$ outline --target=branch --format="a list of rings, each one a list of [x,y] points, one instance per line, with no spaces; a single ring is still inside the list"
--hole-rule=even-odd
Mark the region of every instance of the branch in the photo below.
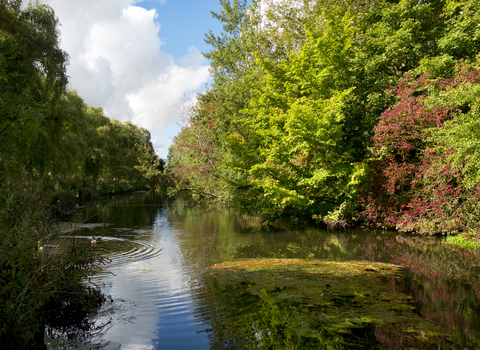
[[[16,115],[13,117],[7,118],[10,123],[11,124],[9,124],[3,128],[4,129],[0,131],[0,135],[4,133],[13,123],[19,119],[20,119],[20,111],[18,111]]]
[[[183,190],[195,191],[201,194],[207,195],[217,198],[222,198],[225,196],[219,196],[209,193],[193,188],[184,188]]]

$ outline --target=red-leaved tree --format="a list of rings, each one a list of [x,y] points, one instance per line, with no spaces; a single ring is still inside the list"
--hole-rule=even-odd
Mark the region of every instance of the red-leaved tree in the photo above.
[[[389,92],[397,98],[397,103],[383,113],[375,130],[375,135],[372,139],[372,158],[369,162],[369,179],[362,190],[361,203],[363,207],[363,215],[367,222],[379,226],[394,227],[400,230],[431,233],[448,232],[457,232],[475,228],[479,212],[476,203],[479,198],[478,188],[465,186],[463,169],[468,159],[461,162],[451,162],[451,156],[458,150],[436,135],[444,128],[454,127],[459,121],[455,117],[470,111],[455,101],[444,103],[432,104],[432,96],[442,96],[442,93],[468,87],[480,83],[480,72],[465,64],[459,67],[455,76],[449,79],[435,80],[425,75],[417,79],[407,76],[394,87],[389,88]]]

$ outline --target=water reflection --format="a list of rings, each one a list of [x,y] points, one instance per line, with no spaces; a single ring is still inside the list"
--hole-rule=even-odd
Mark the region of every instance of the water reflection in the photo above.
[[[112,263],[106,272],[97,277],[97,283],[105,283],[104,291],[117,301],[98,322],[112,317],[112,327],[97,338],[110,343],[106,348],[139,349],[205,349],[282,348],[298,335],[292,335],[292,321],[285,323],[285,315],[298,320],[299,305],[290,300],[279,303],[247,291],[246,286],[231,284],[223,285],[205,269],[212,265],[236,259],[259,258],[279,258],[328,259],[334,261],[348,261],[361,260],[398,264],[407,268],[400,278],[392,278],[384,281],[393,291],[413,296],[410,305],[423,322],[434,324],[448,333],[444,338],[436,337],[431,348],[480,348],[480,255],[441,244],[440,240],[382,232],[351,230],[344,232],[332,232],[314,229],[265,232],[247,230],[240,225],[246,220],[230,209],[189,207],[180,202],[169,206],[161,195],[150,193],[121,198],[85,209],[74,216],[73,222],[80,223],[86,220],[91,224],[75,230],[75,236],[84,239],[92,235],[101,237]],[[314,336],[300,336],[305,347],[316,347],[400,349],[418,344],[412,336],[398,330],[394,323],[366,323],[361,327],[344,334],[323,330],[319,325]],[[430,335],[417,332],[418,337]]]

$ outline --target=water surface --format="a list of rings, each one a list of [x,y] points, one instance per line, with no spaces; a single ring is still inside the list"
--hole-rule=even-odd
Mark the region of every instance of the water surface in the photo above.
[[[349,334],[347,338],[353,348],[401,349],[407,346],[414,347],[427,343],[417,337],[430,337],[423,329],[427,323],[443,330],[443,337],[436,337],[430,348],[457,348],[474,349],[480,346],[480,258],[478,254],[445,245],[439,240],[379,231],[355,230],[335,232],[316,229],[261,231],[252,229],[252,223],[232,209],[217,207],[188,207],[183,202],[167,205],[163,196],[157,193],[141,193],[91,205],[74,214],[71,221],[76,228],[72,235],[80,242],[89,243],[90,236],[100,237],[99,252],[108,256],[112,261],[105,270],[93,279],[115,301],[107,306],[95,322],[108,324],[103,331],[93,336],[91,343],[81,345],[86,348],[102,345],[104,349],[208,349],[279,348],[288,343],[289,334],[280,335],[287,340],[277,343],[272,339],[273,325],[261,327],[264,318],[277,318],[274,308],[265,308],[265,302],[244,288],[223,285],[209,274],[207,268],[213,265],[238,259],[255,258],[276,258],[327,259],[335,261],[372,261],[397,264],[404,267],[400,276],[384,281],[397,291],[412,296],[407,307],[421,318],[416,333],[399,332],[390,324],[371,325]],[[334,338],[320,341],[317,336],[311,341],[317,344],[336,344]],[[59,346],[50,341],[52,349]]]

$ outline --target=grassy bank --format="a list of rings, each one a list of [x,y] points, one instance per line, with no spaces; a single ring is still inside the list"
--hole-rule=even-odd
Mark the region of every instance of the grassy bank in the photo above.
[[[458,246],[462,248],[472,250],[476,250],[480,249],[480,232],[470,231],[466,232],[456,235],[448,235],[446,239],[445,238],[445,243]]]

